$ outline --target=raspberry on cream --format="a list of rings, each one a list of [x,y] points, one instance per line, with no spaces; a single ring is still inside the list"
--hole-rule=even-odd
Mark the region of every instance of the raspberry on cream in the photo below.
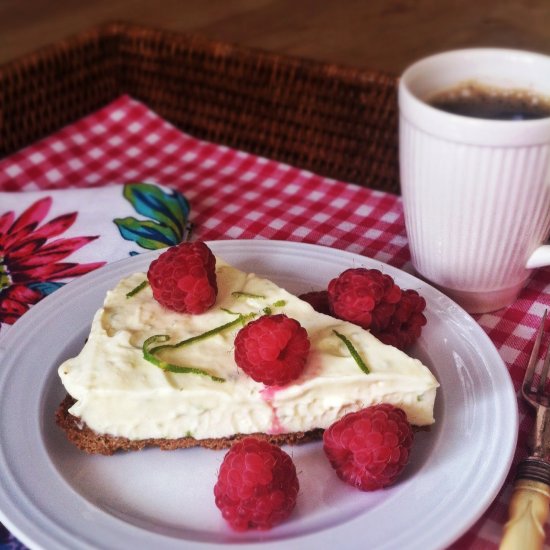
[[[392,277],[376,269],[350,268],[329,282],[326,298],[330,312],[338,318],[352,322],[370,331],[383,342],[404,349],[410,347],[420,336],[422,328],[427,322],[423,312],[426,306],[425,300],[414,290],[403,290],[395,284]],[[319,302],[319,297],[314,297],[313,305]]]
[[[291,382],[300,376],[306,364],[310,347],[307,331],[295,320],[290,318],[283,314],[264,315],[250,322],[238,332],[235,341],[235,360],[238,366],[255,380],[269,386],[282,386]]]
[[[204,242],[198,241],[196,242],[184,242],[169,248],[150,264],[147,276],[154,298],[166,308],[182,313],[200,314],[206,311],[216,302],[217,288],[215,273],[215,257]]]

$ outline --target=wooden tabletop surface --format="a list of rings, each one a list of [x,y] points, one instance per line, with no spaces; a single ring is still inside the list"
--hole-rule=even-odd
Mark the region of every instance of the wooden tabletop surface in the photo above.
[[[412,61],[427,54],[453,48],[480,46],[508,47],[532,50],[550,54],[550,0],[89,0],[0,0],[0,63],[6,62],[45,45],[103,22],[121,20],[202,35],[210,38],[307,58],[385,71],[398,74]]]

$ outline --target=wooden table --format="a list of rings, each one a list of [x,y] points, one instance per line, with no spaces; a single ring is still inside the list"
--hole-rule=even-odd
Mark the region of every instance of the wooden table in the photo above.
[[[155,0],[94,0],[90,2],[76,2],[72,0],[1,0],[0,5],[0,64],[40,47],[103,22],[111,20],[123,20],[175,30],[201,34],[212,39],[233,42],[276,52],[347,65],[399,73],[412,61],[429,53],[452,48],[479,46],[513,47],[550,53],[550,0],[321,0]]]

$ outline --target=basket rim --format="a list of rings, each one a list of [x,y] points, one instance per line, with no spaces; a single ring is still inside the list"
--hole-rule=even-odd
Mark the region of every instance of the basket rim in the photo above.
[[[62,52],[96,40],[114,39],[119,47],[124,38],[131,35],[147,37],[157,36],[183,46],[192,45],[211,52],[216,56],[223,57],[238,56],[261,60],[273,63],[282,63],[290,67],[298,67],[346,81],[368,82],[376,77],[380,82],[387,80],[387,85],[394,86],[398,77],[390,72],[325,61],[298,55],[278,52],[257,47],[244,45],[234,42],[209,38],[204,33],[175,30],[115,19],[89,27],[81,31],[66,35],[53,42],[40,46],[13,59],[0,64],[0,77],[22,67],[46,61]]]

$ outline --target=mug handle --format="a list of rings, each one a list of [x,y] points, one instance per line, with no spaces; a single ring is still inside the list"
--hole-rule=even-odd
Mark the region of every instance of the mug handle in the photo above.
[[[550,265],[550,244],[546,244],[539,247],[532,253],[527,262],[526,267],[529,269],[541,267]]]

